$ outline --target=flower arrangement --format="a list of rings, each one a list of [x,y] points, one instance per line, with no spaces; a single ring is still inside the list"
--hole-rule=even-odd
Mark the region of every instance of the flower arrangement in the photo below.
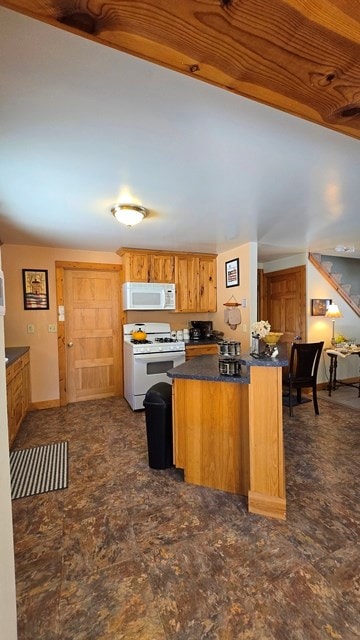
[[[271,324],[267,321],[262,320],[257,322],[256,322],[251,325],[251,331],[253,336],[256,337],[263,338],[268,335],[271,329]]]

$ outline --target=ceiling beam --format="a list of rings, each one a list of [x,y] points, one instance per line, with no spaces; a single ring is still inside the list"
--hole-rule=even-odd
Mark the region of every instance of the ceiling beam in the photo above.
[[[341,0],[181,0],[174,2],[166,0],[9,0],[4,2],[0,0],[1,5],[44,22],[198,79],[310,121],[356,138],[360,138],[360,3]]]

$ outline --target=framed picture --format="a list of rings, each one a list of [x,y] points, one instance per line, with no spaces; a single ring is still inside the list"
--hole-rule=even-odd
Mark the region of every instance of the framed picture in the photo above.
[[[240,285],[239,274],[239,259],[237,258],[232,260],[225,262],[225,271],[226,287],[231,287]]]
[[[48,275],[48,270],[42,270],[22,269],[23,279],[23,284],[24,306],[24,310],[42,310],[49,309]]]
[[[330,299],[312,299],[311,302],[311,315],[314,316],[325,316],[325,314],[329,306],[332,302],[332,300]]]

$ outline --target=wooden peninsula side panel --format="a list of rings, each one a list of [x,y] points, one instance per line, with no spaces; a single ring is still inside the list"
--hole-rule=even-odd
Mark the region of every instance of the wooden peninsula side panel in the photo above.
[[[249,387],[245,384],[217,382],[213,381],[175,378],[173,382],[174,457],[176,467],[184,469],[185,481],[195,484],[222,490],[247,496],[249,488],[249,427],[248,398]]]
[[[255,360],[250,356],[241,356],[242,372],[241,378],[220,375],[217,356],[203,355],[189,360],[168,372],[173,381],[173,432],[174,462],[177,467],[183,469],[186,482],[243,495],[248,498],[248,508],[250,512],[279,519],[286,519],[286,508],[282,400],[282,367],[288,364],[287,358],[279,357],[275,360]]]
[[[250,469],[250,488],[248,496],[248,507],[251,512],[286,520],[285,476],[284,469],[283,422],[282,409],[282,368],[262,367],[252,367],[250,374],[249,397],[249,439]]]

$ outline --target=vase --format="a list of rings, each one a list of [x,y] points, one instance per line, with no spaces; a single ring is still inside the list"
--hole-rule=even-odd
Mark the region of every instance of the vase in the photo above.
[[[251,353],[252,353],[256,355],[260,355],[260,336],[256,335],[252,335]]]

